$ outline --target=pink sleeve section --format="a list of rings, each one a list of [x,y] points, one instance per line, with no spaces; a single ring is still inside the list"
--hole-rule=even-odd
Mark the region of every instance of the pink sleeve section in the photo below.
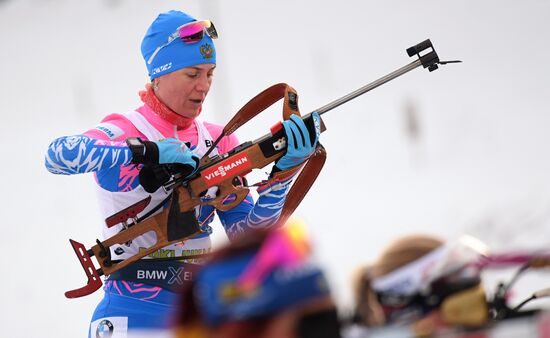
[[[127,118],[120,114],[111,114],[107,116],[98,124],[93,128],[83,133],[85,135],[91,138],[106,141],[116,141],[121,142],[130,137],[144,137]]]
[[[227,152],[231,150],[239,145],[238,137],[234,134],[228,136],[223,138],[220,142],[220,146],[221,152],[222,154]]]

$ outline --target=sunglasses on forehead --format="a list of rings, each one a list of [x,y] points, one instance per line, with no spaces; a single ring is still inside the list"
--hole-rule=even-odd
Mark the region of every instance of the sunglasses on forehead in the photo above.
[[[180,38],[184,43],[188,44],[192,44],[201,41],[205,33],[213,39],[217,39],[218,35],[214,25],[210,20],[204,20],[200,21],[194,21],[180,26],[168,37],[167,42],[163,44],[156,48],[156,49],[146,63],[151,64],[154,58],[158,53],[161,49],[167,46],[178,38]]]

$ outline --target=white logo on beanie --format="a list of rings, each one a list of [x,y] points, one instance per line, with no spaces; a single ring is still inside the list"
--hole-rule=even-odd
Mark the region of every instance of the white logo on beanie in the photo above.
[[[164,71],[169,70],[172,66],[172,62],[167,63],[159,67],[153,68],[151,75],[154,75]]]

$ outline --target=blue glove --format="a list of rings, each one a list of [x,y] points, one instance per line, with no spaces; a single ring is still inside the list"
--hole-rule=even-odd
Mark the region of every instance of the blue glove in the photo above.
[[[199,156],[190,150],[187,145],[183,142],[174,138],[163,139],[155,142],[151,141],[143,141],[137,137],[132,137],[125,140],[131,151],[132,155],[131,163],[136,164],[156,165],[163,164],[178,164],[190,167],[192,173],[198,168],[200,160]]]
[[[145,148],[144,154],[141,157],[137,155],[138,163],[144,164],[139,173],[139,180],[141,185],[147,192],[152,193],[154,192],[171,179],[172,175],[176,172],[186,177],[193,175],[199,167],[200,159],[198,155],[189,149],[185,143],[174,138],[170,138],[154,142],[150,141],[142,141]],[[139,155],[139,146],[137,151]]]
[[[311,115],[315,132],[313,143],[311,140],[310,133],[303,120],[298,115],[291,115],[290,119],[282,122],[287,140],[287,148],[286,152],[275,164],[276,168],[281,171],[287,170],[302,163],[309,158],[316,148],[321,129],[321,120],[318,113],[314,111]]]
[[[183,142],[174,138],[167,138],[169,139],[164,139],[154,142],[158,149],[158,164],[172,164],[174,163],[192,166],[194,172],[198,167],[200,159],[198,155],[189,149],[187,145]]]

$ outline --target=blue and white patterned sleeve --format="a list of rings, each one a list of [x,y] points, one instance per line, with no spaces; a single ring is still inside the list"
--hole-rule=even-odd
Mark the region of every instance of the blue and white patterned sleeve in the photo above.
[[[286,195],[294,176],[282,180],[269,182],[258,189],[259,198],[254,205],[251,195],[247,196],[246,199],[234,208],[225,212],[218,211],[219,217],[230,240],[234,238],[238,235],[250,229],[267,228],[273,226],[279,218],[286,199]]]
[[[45,165],[48,171],[55,174],[60,174],[67,175],[94,172],[121,166],[130,163],[132,158],[131,151],[124,142],[117,142],[94,139],[83,135],[75,135],[73,136],[66,136],[55,139],[50,145],[45,156]]]

